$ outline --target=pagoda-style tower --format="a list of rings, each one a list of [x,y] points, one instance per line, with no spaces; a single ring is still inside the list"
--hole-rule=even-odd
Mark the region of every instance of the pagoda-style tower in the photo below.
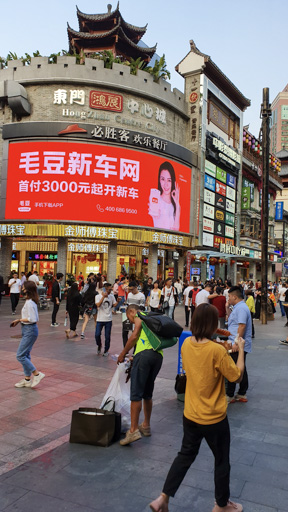
[[[148,63],[153,56],[156,50],[156,45],[152,48],[138,46],[138,43],[145,33],[147,26],[140,28],[127,23],[122,17],[119,8],[119,1],[116,8],[113,12],[112,6],[108,3],[108,12],[104,14],[94,14],[94,15],[82,13],[77,6],[77,14],[79,26],[79,31],[75,31],[68,25],[69,51],[71,53],[75,52],[80,54],[81,49],[87,57],[92,53],[108,50],[112,51],[115,57],[118,56],[124,60],[131,58],[136,59],[139,57],[144,61]]]

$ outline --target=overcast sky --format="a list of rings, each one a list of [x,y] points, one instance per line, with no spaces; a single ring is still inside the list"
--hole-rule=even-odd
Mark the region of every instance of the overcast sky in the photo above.
[[[196,2],[189,0],[155,0],[120,0],[120,10],[123,18],[129,23],[139,26],[149,25],[143,39],[150,47],[157,43],[157,53],[161,55],[165,53],[168,68],[171,73],[171,85],[184,91],[184,79],[174,71],[175,66],[189,51],[189,40],[193,39],[200,51],[209,55],[218,66],[252,103],[251,107],[244,113],[244,124],[250,124],[250,131],[258,137],[261,122],[259,117],[263,87],[270,87],[270,102],[284,88],[288,81],[287,60],[287,32],[288,4],[287,0],[258,0],[242,2],[238,0],[204,0]],[[57,52],[63,49],[68,50],[67,21],[72,28],[78,30],[76,6],[71,0],[51,0],[44,2],[40,0],[14,0],[13,3],[1,1],[0,56],[6,57],[10,50],[19,56],[39,50],[42,56]],[[91,14],[107,12],[107,1],[77,0],[79,9],[83,12]],[[115,0],[112,4],[112,10],[118,5]]]

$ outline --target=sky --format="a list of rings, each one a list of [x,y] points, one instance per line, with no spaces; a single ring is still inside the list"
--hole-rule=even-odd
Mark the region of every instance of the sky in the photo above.
[[[261,126],[260,111],[264,86],[270,88],[270,103],[288,82],[287,60],[287,30],[288,4],[287,0],[255,0],[247,3],[239,0],[206,0],[195,2],[188,0],[164,0],[120,0],[120,11],[125,21],[137,26],[149,25],[143,40],[149,47],[157,43],[157,55],[165,54],[168,69],[171,73],[171,85],[184,92],[184,79],[175,71],[175,67],[190,50],[189,42],[192,38],[200,51],[210,56],[215,63],[244,95],[251,100],[251,105],[244,114],[244,124],[249,124],[249,130],[257,137]],[[78,23],[76,13],[76,4],[70,0],[49,0],[49,2],[40,0],[14,0],[13,4],[1,2],[0,56],[6,57],[10,50],[20,57],[26,53],[31,54],[38,49],[43,57],[68,48],[67,21],[73,29],[78,30]],[[84,13],[93,14],[106,13],[108,0],[77,0],[79,9]],[[118,3],[114,0],[110,0],[113,11]]]

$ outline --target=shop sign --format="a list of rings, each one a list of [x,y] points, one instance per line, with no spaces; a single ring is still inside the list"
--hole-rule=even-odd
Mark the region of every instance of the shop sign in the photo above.
[[[276,203],[275,212],[275,220],[283,220],[283,215],[284,203],[282,201],[280,202],[277,201]]]
[[[186,278],[189,282],[190,280],[190,276],[191,260],[191,255],[190,251],[188,251],[186,257]]]
[[[224,237],[216,235],[214,237],[214,246],[215,248],[219,248],[220,246],[220,244],[224,244]]]
[[[91,253],[107,253],[108,251],[108,246],[106,245],[94,244],[74,243],[68,243],[68,244],[67,248],[69,252]]]
[[[215,179],[213,177],[209,177],[211,176],[205,174],[205,187],[213,192],[215,192]]]
[[[174,251],[173,254],[173,259],[175,260],[179,260],[179,253],[176,251]]]
[[[222,157],[222,158],[230,163],[235,166],[235,165],[240,164],[240,155],[233,149],[220,140],[216,137],[212,137],[212,143],[215,148],[218,149],[219,153]]]
[[[214,221],[210,219],[207,219],[203,218],[203,231],[206,231],[210,233],[214,233]]]
[[[219,210],[215,210],[215,219],[219,221],[224,221],[224,212]]]
[[[216,177],[216,179],[226,184],[226,171],[222,170],[221,168],[217,166]]]
[[[224,210],[226,209],[226,199],[222,196],[218,194],[216,194],[216,202],[215,206],[218,208],[220,208]]]
[[[228,226],[230,225],[225,225],[225,237],[233,238],[234,240],[234,227]]]
[[[26,227],[25,225],[4,224],[0,224],[0,235],[7,235],[18,236],[25,235],[25,231]]]
[[[226,196],[226,185],[223,184],[218,181],[216,181],[216,193],[220,194],[224,196]]]
[[[226,228],[225,224],[219,223],[220,222],[215,222],[215,235],[224,236],[224,235],[226,232]],[[225,228],[225,232],[224,234],[224,230]]]
[[[254,200],[254,187],[255,187],[254,183],[250,181],[245,178],[243,178],[242,185],[242,187],[250,187],[250,194],[251,202],[255,201]]]
[[[211,175],[212,177],[216,177],[216,165],[211,162],[207,160],[205,160],[205,173]]]
[[[57,260],[57,254],[47,253],[31,253],[30,251],[29,256],[29,260],[33,260],[48,261],[53,261]]]
[[[122,95],[104,92],[98,91],[90,91],[89,104],[90,108],[104,110],[119,112],[122,112],[123,108],[123,97]]]
[[[226,197],[231,200],[234,201],[235,201],[236,193],[235,189],[232,188],[227,186],[226,189]]]
[[[225,243],[226,244],[221,243],[220,246],[220,252],[237,256],[246,256],[246,249]]]
[[[95,125],[91,132],[91,138],[104,141],[111,141],[115,143],[126,143],[127,145],[131,145],[151,149],[162,152],[165,152],[168,144],[168,142],[162,139],[151,136],[138,132],[133,132],[129,130],[125,129],[121,129],[109,126]]]
[[[233,239],[227,238],[226,237],[224,243],[229,246],[234,246],[234,237]]]
[[[93,219],[98,223],[103,223],[151,227],[189,233],[190,214],[189,210],[190,200],[191,168],[175,161],[167,160],[174,170],[176,179],[175,187],[179,189],[180,204],[175,206],[181,211],[179,224],[175,222],[174,209],[170,215],[165,215],[161,209],[152,208],[150,202],[152,196],[161,198],[162,189],[158,191],[158,178],[160,166],[163,162],[163,157],[120,147],[82,143],[36,141],[23,143],[10,144],[9,152],[5,219],[24,219],[51,220],[66,219],[83,222]],[[17,188],[15,188],[15,171],[17,175]]]
[[[225,212],[225,223],[231,226],[234,226],[235,224],[235,216],[232,214],[228,212]]]
[[[226,210],[231,213],[235,213],[235,202],[230,200],[227,197],[226,202]]]
[[[210,219],[214,219],[214,212],[215,208],[212,206],[205,203],[204,202],[203,212],[203,216]]]
[[[235,189],[236,189],[236,177],[232,176],[231,174],[227,173],[227,179],[226,181],[227,185]]]
[[[244,210],[249,210],[251,206],[251,196],[250,187],[242,187],[241,205],[241,209]]]
[[[204,202],[213,205],[215,205],[215,193],[207,189],[204,189]]]
[[[206,246],[213,247],[214,240],[214,236],[213,235],[209,233],[203,232],[203,246]]]

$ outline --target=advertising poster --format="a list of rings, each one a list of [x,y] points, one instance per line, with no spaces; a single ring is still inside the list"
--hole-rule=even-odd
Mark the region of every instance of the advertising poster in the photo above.
[[[218,194],[216,194],[216,199],[215,204],[216,208],[220,208],[224,210],[226,209],[226,199],[222,196]]]
[[[226,197],[231,200],[234,201],[235,201],[236,193],[235,189],[231,188],[232,187],[227,186],[226,191]]]
[[[214,221],[210,219],[207,219],[203,218],[203,231],[205,231],[213,234],[214,232]]]
[[[204,202],[213,205],[215,205],[215,193],[210,191],[211,190],[205,189],[204,190]]]
[[[205,160],[205,173],[206,173],[212,176],[212,177],[216,177],[216,165],[211,162],[207,160]]]
[[[36,142],[11,143],[9,149],[5,219],[22,220],[49,220],[82,221],[139,226],[189,233],[191,173],[191,168],[165,157],[119,147],[73,142],[49,142]]]
[[[212,206],[204,203],[203,210],[203,216],[210,219],[214,219],[214,212],[215,208]]]
[[[226,194],[226,185],[225,185],[222,183],[218,181],[216,181],[216,193],[217,193],[224,196],[225,198]]]
[[[232,201],[227,198],[226,201],[226,210],[231,213],[235,213],[235,202]]]
[[[225,229],[225,225],[224,223],[216,222],[215,223],[215,235],[224,236],[226,231]],[[226,236],[228,236],[227,234]]]
[[[209,176],[205,174],[205,187],[213,192],[215,192],[215,180],[214,178]]]
[[[225,237],[233,238],[234,240],[234,228],[230,226],[226,225],[225,226]]]
[[[228,212],[226,212],[225,215],[225,223],[231,226],[234,226],[235,224],[235,216],[232,214]]]
[[[203,246],[206,246],[213,247],[214,239],[214,235],[209,233],[203,232]]]
[[[225,215],[223,211],[219,210],[216,209],[215,212],[215,218],[217,221],[224,222]]]
[[[215,235],[214,238],[214,247],[216,248],[220,248],[220,244],[224,244],[224,242],[225,238],[221,236]]]
[[[225,171],[219,167],[217,167],[216,174],[216,179],[226,184],[226,180],[227,178],[226,173],[227,175],[226,171]]]
[[[227,185],[235,189],[236,189],[236,177],[232,176],[231,174],[227,173],[226,181]]]

